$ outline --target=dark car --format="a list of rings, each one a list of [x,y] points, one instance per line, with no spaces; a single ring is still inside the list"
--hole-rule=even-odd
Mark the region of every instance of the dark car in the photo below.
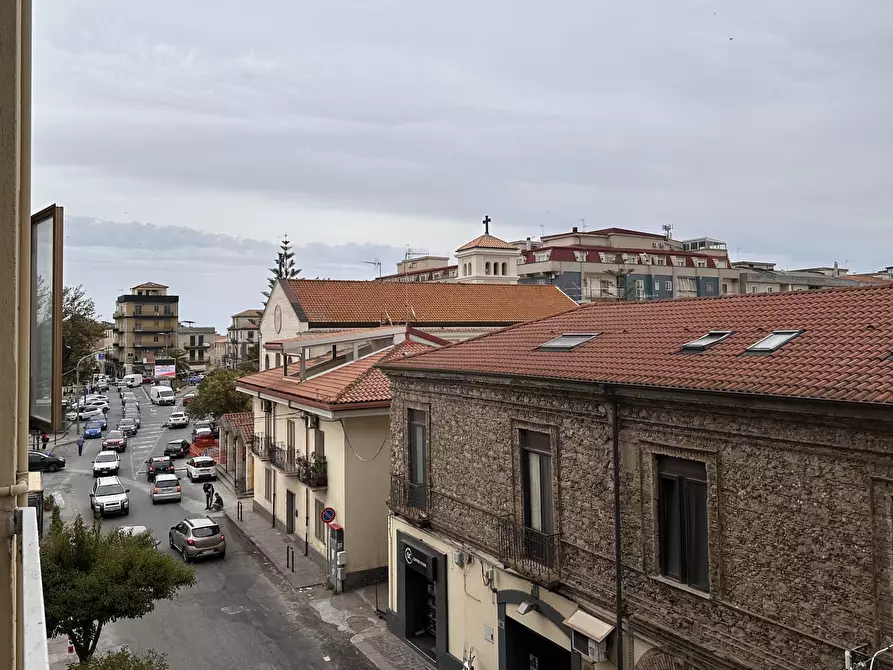
[[[65,459],[59,456],[56,456],[48,452],[36,451],[29,451],[29,471],[41,471],[54,472],[65,467],[66,463]]]
[[[174,440],[167,443],[164,449],[164,455],[172,458],[182,458],[188,455],[190,447],[189,441],[183,439],[179,440]]]
[[[130,437],[136,435],[138,428],[135,422],[131,419],[127,419],[125,418],[120,421],[118,425],[118,430],[120,430],[126,437]]]
[[[149,482],[153,482],[158,474],[175,474],[175,468],[170,456],[163,456],[161,457],[152,457],[146,461],[147,473],[147,478]]]

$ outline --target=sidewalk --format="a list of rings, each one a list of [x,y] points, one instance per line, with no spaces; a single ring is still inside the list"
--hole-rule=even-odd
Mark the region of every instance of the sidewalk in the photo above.
[[[302,550],[285,533],[271,527],[271,523],[253,511],[251,498],[242,499],[242,521],[237,518],[235,494],[228,488],[230,501],[225,504],[224,513],[230,526],[237,530],[273,565],[288,584],[317,611],[323,620],[352,635],[351,641],[379,670],[430,670],[430,666],[417,654],[387,630],[383,612],[379,614],[375,608],[377,592],[379,610],[387,607],[387,584],[379,584],[343,594],[334,595],[325,588],[326,576],[316,563],[302,554]],[[294,547],[294,568],[286,565],[286,547]],[[226,481],[219,480],[223,486],[229,486]]]

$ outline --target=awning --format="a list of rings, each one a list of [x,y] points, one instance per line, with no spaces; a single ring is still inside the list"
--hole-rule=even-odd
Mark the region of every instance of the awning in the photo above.
[[[571,616],[565,619],[563,623],[572,629],[585,635],[596,642],[601,642],[614,630],[614,626],[605,622],[600,619],[589,614],[581,609],[577,609]]]

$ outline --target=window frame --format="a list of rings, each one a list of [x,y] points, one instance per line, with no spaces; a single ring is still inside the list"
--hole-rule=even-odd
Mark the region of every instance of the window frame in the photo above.
[[[550,535],[556,533],[555,506],[555,482],[551,432],[520,427],[518,427],[518,442],[520,450],[521,500],[522,522],[525,528],[543,535]],[[537,459],[539,484],[538,498],[541,529],[533,525],[533,514],[534,514],[530,464],[533,456]],[[529,440],[532,435],[538,435],[539,444]]]
[[[269,466],[264,467],[264,482],[263,489],[264,499],[268,502],[272,502],[273,474],[273,469]]]
[[[725,340],[735,332],[731,330],[712,330],[699,337],[682,345],[681,351],[685,353],[701,353],[711,348],[715,345]],[[701,344],[697,344],[704,340],[711,340]]]
[[[756,342],[747,347],[744,353],[751,354],[773,354],[804,333],[804,329],[795,330],[791,329],[778,329],[773,331]],[[768,340],[778,337],[783,337],[778,343],[771,347],[765,345],[759,346]]]
[[[562,334],[537,346],[536,349],[542,351],[570,351],[590,341],[599,337],[601,333],[562,333]],[[580,341],[573,343],[561,343],[566,339],[579,339]]]
[[[658,558],[658,568],[661,576],[706,594],[710,594],[710,539],[709,535],[710,515],[710,498],[707,465],[704,461],[665,455],[656,455],[654,470],[657,485],[656,506]],[[700,510],[690,508],[690,493],[692,489],[703,489],[703,496]],[[675,497],[672,509],[666,502],[668,482],[673,482]],[[693,536],[697,534],[696,526],[704,531],[701,543]],[[675,523],[676,541],[672,543],[670,523]],[[702,573],[698,574],[697,563],[701,563]],[[701,520],[693,517],[702,514]],[[675,563],[675,567],[671,566],[671,560]]]
[[[325,503],[314,496],[314,513],[315,517],[314,532],[314,536],[316,540],[322,543],[326,543],[326,525],[321,518],[322,512],[325,508]]]

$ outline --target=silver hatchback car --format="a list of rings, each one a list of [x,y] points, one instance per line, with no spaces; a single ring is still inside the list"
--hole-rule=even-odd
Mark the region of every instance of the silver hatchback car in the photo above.
[[[158,474],[155,479],[153,488],[150,491],[150,497],[153,505],[158,502],[173,501],[181,501],[182,493],[180,482],[177,476],[173,474]]]
[[[171,527],[169,533],[169,546],[180,554],[184,562],[189,562],[201,556],[216,554],[224,559],[226,550],[226,540],[217,523],[209,517],[201,518],[185,519],[176,525]]]

